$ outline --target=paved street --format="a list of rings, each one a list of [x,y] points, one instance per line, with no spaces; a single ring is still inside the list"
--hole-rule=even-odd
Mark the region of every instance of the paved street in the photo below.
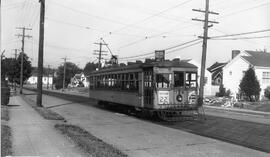
[[[54,129],[55,122],[53,121],[43,119],[36,111],[19,96],[11,97],[9,105],[12,105],[9,107],[10,113],[10,117],[9,126],[11,127],[13,140],[12,139],[13,149],[13,156],[55,156],[66,157],[83,156],[87,156],[79,150],[75,145],[75,144],[70,141]]]
[[[206,106],[205,109],[206,114],[208,115],[220,117],[235,119],[240,120],[252,122],[264,124],[269,124],[270,126],[270,113],[268,112],[252,111],[243,109],[229,109],[218,107],[212,107]]]
[[[49,96],[43,95],[43,105],[57,112],[66,118],[69,123],[80,126],[99,138],[108,143],[112,144],[130,156],[193,156],[211,156],[215,157],[220,156],[233,156],[237,157],[242,156],[269,156],[269,154],[255,150],[240,146],[205,137],[179,130],[163,126],[140,120],[136,118],[100,109],[94,106],[93,102],[88,102],[89,105],[81,104]],[[35,95],[27,95],[28,98],[35,99]]]

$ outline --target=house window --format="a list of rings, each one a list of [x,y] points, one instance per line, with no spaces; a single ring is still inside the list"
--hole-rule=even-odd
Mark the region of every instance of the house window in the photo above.
[[[270,72],[263,72],[262,81],[262,83],[270,83]]]

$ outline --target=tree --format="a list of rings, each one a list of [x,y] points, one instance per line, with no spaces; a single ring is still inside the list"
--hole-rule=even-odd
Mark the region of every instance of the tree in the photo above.
[[[71,62],[66,62],[66,66],[65,81],[65,86],[66,88],[69,83],[70,83],[70,79],[76,74],[81,73],[82,71],[77,65]],[[57,71],[57,75],[54,79],[56,89],[58,89],[62,88],[63,84],[64,70],[64,65],[62,65],[58,67]]]
[[[264,91],[264,96],[269,99],[270,99],[270,86],[268,86]]]
[[[21,63],[21,59],[22,53],[20,53],[19,57],[15,59],[16,58],[6,58],[2,60],[1,66],[1,77],[7,77],[10,83],[16,82],[18,84],[20,83],[20,79]],[[25,54],[23,56],[23,82],[24,82],[31,76],[32,68],[31,61],[29,61],[29,57]]]
[[[84,70],[84,74],[87,75],[89,75],[91,72],[96,70],[97,67],[98,69],[98,64],[97,63],[89,62],[85,65],[83,72]]]
[[[250,101],[253,101],[255,97],[255,100],[257,100],[259,99],[259,95],[261,90],[260,85],[257,79],[254,69],[251,66],[246,72],[241,81],[240,86],[239,84],[240,90],[240,91],[246,95],[248,97]]]

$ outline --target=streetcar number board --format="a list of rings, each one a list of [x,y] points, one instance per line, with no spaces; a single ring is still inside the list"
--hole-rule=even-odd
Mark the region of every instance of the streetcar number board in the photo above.
[[[158,91],[158,104],[169,104],[169,91]]]

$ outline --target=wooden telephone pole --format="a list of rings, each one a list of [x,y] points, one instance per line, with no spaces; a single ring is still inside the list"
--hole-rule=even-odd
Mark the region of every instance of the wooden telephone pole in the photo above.
[[[63,84],[62,91],[64,91],[65,87],[65,83],[66,69],[66,61],[68,58],[66,56],[65,58],[61,58],[64,59],[64,69],[63,80]]]
[[[21,52],[22,50],[21,55],[21,65],[20,69],[21,67],[20,74],[20,94],[22,94],[23,82],[23,69],[24,53],[24,47],[25,37],[30,38],[33,36],[25,35],[25,30],[33,30],[30,28],[22,27],[18,27],[15,29],[20,29],[22,30],[22,34],[16,34],[16,36],[21,37],[22,37],[22,45]]]
[[[99,52],[97,53],[93,53],[94,55],[98,55],[98,63],[99,65],[98,69],[102,68],[101,67],[101,60],[103,55],[108,55],[106,54],[101,53],[104,52],[108,52],[106,51],[102,51],[102,46],[104,45],[108,45],[106,44],[101,42],[99,43],[95,43],[93,44],[99,45],[99,50],[94,50],[94,52]]]
[[[49,84],[50,70],[50,65],[48,65],[47,74],[47,89],[49,89]]]
[[[16,52],[20,49],[14,49],[15,51],[14,56],[15,54],[14,59],[15,61],[17,58],[18,52]],[[12,85],[15,91],[16,91],[16,85],[17,87],[15,80],[14,82],[14,78],[13,77],[13,81]]]
[[[204,86],[205,71],[206,57],[207,47],[208,31],[208,27],[212,27],[213,25],[211,24],[210,26],[207,24],[212,23],[219,23],[214,21],[209,21],[209,14],[213,14],[218,15],[218,13],[209,11],[209,0],[206,0],[205,9],[206,10],[192,9],[194,11],[201,12],[205,14],[205,19],[203,20],[195,18],[191,20],[193,20],[203,22],[204,22],[204,32],[203,37],[199,36],[199,38],[203,38],[202,52],[201,65],[200,83],[199,94],[198,102],[198,106],[202,106],[203,104]]]
[[[42,86],[43,68],[43,60],[44,42],[44,27],[45,9],[45,0],[39,0],[40,4],[40,22],[39,39],[39,45],[38,62],[38,72],[37,89],[37,95],[36,104],[37,106],[42,107]]]

